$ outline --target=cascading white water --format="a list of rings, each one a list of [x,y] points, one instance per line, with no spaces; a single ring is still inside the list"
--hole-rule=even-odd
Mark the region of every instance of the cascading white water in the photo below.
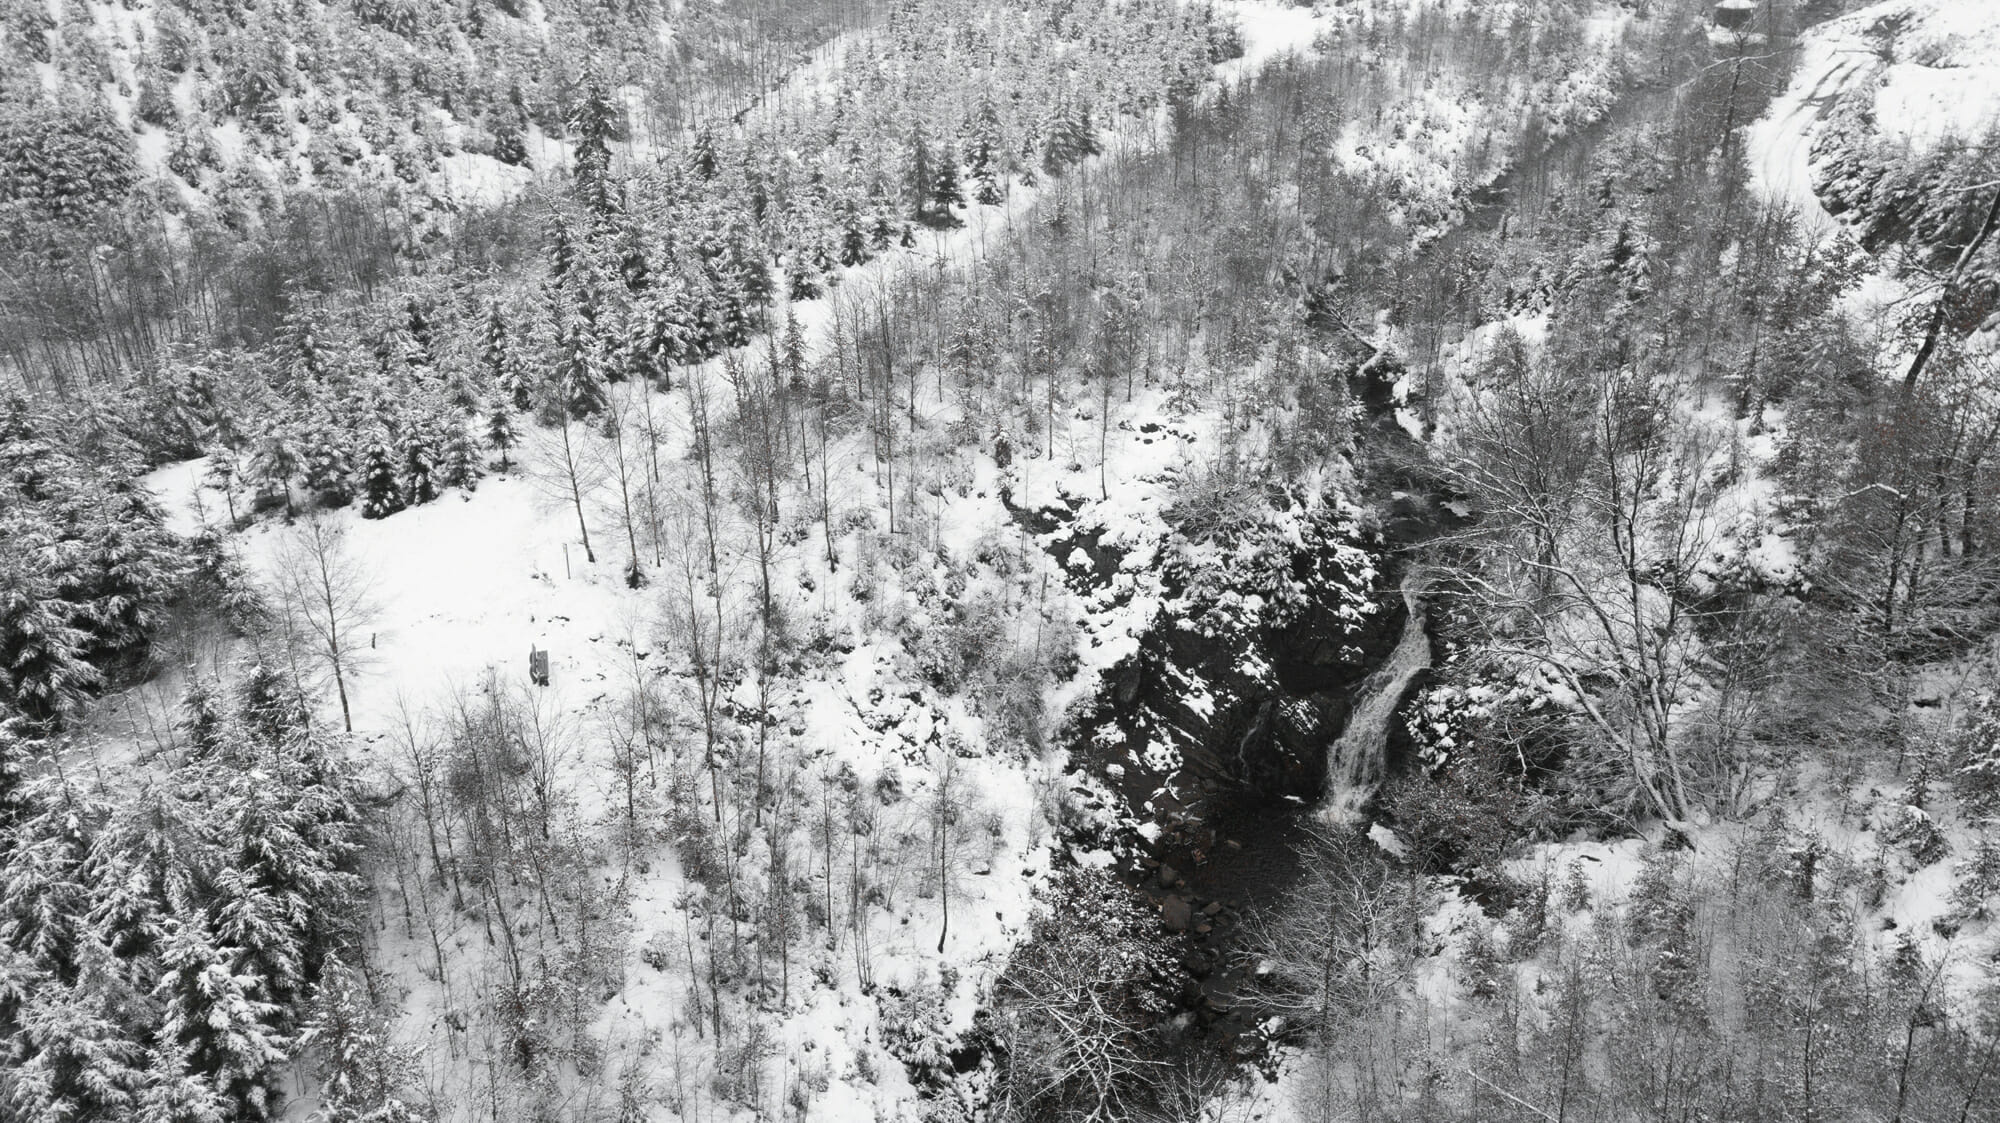
[[[1423,575],[1414,565],[1400,584],[1408,613],[1401,637],[1386,662],[1361,685],[1360,698],[1345,727],[1327,753],[1326,780],[1320,815],[1331,824],[1350,825],[1358,823],[1363,805],[1381,781],[1392,720],[1418,674],[1431,667],[1431,651],[1422,599]]]

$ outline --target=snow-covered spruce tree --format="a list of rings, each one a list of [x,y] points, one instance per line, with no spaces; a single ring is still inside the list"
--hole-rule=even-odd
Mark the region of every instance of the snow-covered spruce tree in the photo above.
[[[330,410],[321,407],[313,409],[302,417],[296,437],[299,482],[313,502],[323,507],[334,508],[344,506],[353,500],[358,482],[351,447],[355,441]]]
[[[368,441],[361,458],[361,482],[362,514],[364,518],[384,518],[402,509],[405,505],[397,463],[390,451],[386,435],[378,430]]]
[[[255,444],[246,474],[256,491],[258,504],[280,499],[288,515],[293,511],[292,482],[302,474],[304,463],[290,427],[281,423],[270,426]]]
[[[163,1029],[155,1043],[145,1053],[144,1074],[135,1106],[134,1123],[231,1123],[237,1116],[228,1098],[218,1091],[213,1081],[192,1068],[189,1048]]]
[[[190,679],[177,708],[174,725],[175,733],[185,741],[185,751],[190,758],[212,758],[234,742],[235,732],[219,683],[195,673]]]
[[[273,1026],[281,1009],[266,998],[262,981],[240,962],[246,949],[219,940],[205,915],[178,916],[170,925],[160,953],[163,974],[156,993],[162,1008],[161,1031],[173,1050],[183,1052],[189,1072],[199,1077],[229,1104],[232,1118],[259,1122],[273,1118],[277,1105],[271,1089],[291,1041]],[[279,938],[279,933],[256,931],[258,938]]]
[[[775,287],[766,248],[752,225],[748,221],[738,220],[729,226],[721,259],[722,293],[726,299],[724,341],[728,346],[743,346],[763,324],[763,312],[774,299]]]
[[[843,204],[837,213],[839,263],[852,268],[869,260],[870,249],[867,225],[860,207],[850,201]]]
[[[72,420],[36,416],[19,402],[0,408],[0,569],[9,573],[0,626],[0,696],[24,697],[42,719],[69,712],[103,667],[144,654],[156,624],[184,586],[190,566],[185,542],[167,530],[158,507],[134,477],[139,469],[128,443],[93,438]],[[93,452],[109,460],[95,462],[84,458]]]
[[[405,503],[412,506],[424,504],[436,498],[439,492],[438,465],[441,450],[437,447],[434,428],[423,420],[405,426],[401,464],[400,492]]]
[[[510,405],[515,412],[526,412],[533,407],[533,382],[523,364],[518,362],[508,327],[499,301],[488,303],[487,314],[482,325],[480,360],[481,371],[504,400],[498,408],[503,409]]]
[[[692,141],[689,153],[689,165],[698,177],[705,180],[714,178],[719,168],[716,143],[712,131],[706,126],[697,131]]]
[[[231,407],[213,371],[203,363],[168,363],[158,373],[155,382],[146,398],[149,422],[143,431],[156,456],[179,459],[197,456],[213,435],[217,417]]]
[[[928,220],[928,206],[936,174],[934,153],[930,141],[920,125],[910,136],[906,147],[905,172],[901,188],[903,196],[912,202],[911,215],[920,222]]]
[[[88,634],[76,623],[76,606],[60,597],[55,583],[32,566],[24,548],[48,542],[38,529],[19,520],[0,518],[0,538],[10,545],[0,547],[0,700],[36,720],[62,723],[79,712],[102,676],[87,660]]]
[[[965,205],[966,201],[960,177],[960,164],[958,150],[955,144],[948,141],[939,150],[929,190],[930,196],[937,205],[941,218],[949,219],[952,208]]]
[[[88,988],[66,985],[37,971],[0,949],[0,978],[19,999],[0,1021],[8,1031],[4,1064],[0,1064],[0,1100],[21,1120],[118,1120],[131,1118],[144,1077],[140,1066],[145,1054],[127,1035],[116,1010],[110,1009],[105,996]]]
[[[406,1101],[407,1091],[416,1081],[413,1053],[391,1043],[383,1015],[369,1003],[364,981],[355,969],[342,966],[325,971],[316,989],[300,1039],[312,1061],[326,1123],[415,1123],[427,1117]]]
[[[100,104],[37,100],[13,102],[0,108],[0,205],[16,205],[28,216],[41,222],[75,222],[97,215],[121,199],[139,179],[132,138]]]
[[[662,390],[672,389],[672,370],[693,358],[692,339],[695,329],[689,309],[686,288],[676,278],[649,287],[643,298],[641,316],[631,344],[632,366],[635,374],[651,381]]]
[[[556,377],[560,398],[560,407],[569,419],[580,421],[588,420],[603,414],[608,404],[602,356],[597,342],[584,324],[572,323],[563,334]]]
[[[169,128],[178,121],[179,113],[172,96],[171,80],[151,52],[143,52],[136,66],[137,82],[133,106],[134,115],[142,121],[159,128]]]
[[[0,835],[15,827],[31,806],[27,796],[28,764],[34,743],[28,738],[25,719],[16,716],[0,718]],[[5,858],[6,848],[0,846],[0,861]]]
[[[94,838],[105,817],[104,807],[70,784],[44,780],[28,789],[12,832],[5,837],[4,866],[0,866],[0,948],[26,958],[26,966],[65,986],[75,985],[82,977],[88,959],[90,892],[86,870]],[[5,1026],[24,996],[0,994],[0,1026]]]
[[[108,800],[57,777],[14,792],[5,803],[7,831],[0,835],[0,1106],[0,1119],[141,1120],[148,1123],[266,1119],[276,1112],[276,1076],[310,990],[335,955],[352,941],[349,911],[360,890],[353,869],[359,821],[351,773],[326,744],[309,738],[298,701],[267,698],[285,687],[266,674],[235,692],[242,702],[231,710],[216,690],[203,691],[205,752],[192,753],[161,783],[113,792]]]
[[[786,256],[783,265],[783,274],[787,299],[797,301],[816,299],[822,293],[821,280],[821,271],[809,252],[795,252]]]
[[[500,455],[500,468],[504,473],[510,466],[509,451],[519,444],[519,437],[512,415],[505,407],[494,409],[488,417],[485,433],[486,443]]]
[[[573,168],[576,195],[586,207],[601,220],[616,213],[616,189],[611,172],[611,154],[608,143],[617,129],[614,107],[603,83],[593,75],[586,80],[583,94],[569,122],[570,131],[576,145]]]
[[[476,486],[480,471],[480,456],[477,443],[465,418],[454,416],[446,422],[441,460],[437,467],[437,480],[444,487],[457,487],[470,490]]]
[[[327,331],[323,309],[305,300],[295,299],[285,311],[270,352],[281,377],[295,382],[324,383],[332,375],[333,365],[326,339]]]
[[[972,137],[967,149],[968,171],[974,183],[974,201],[982,205],[997,205],[1003,197],[1000,187],[1003,172],[999,165],[1003,147],[998,112],[990,98],[983,98],[973,124]]]
[[[238,717],[245,734],[255,742],[271,747],[283,745],[293,736],[304,733],[311,725],[310,705],[296,681],[284,671],[270,663],[258,662],[245,669],[234,694]]]
[[[94,655],[142,653],[160,614],[179,591],[186,576],[188,560],[184,541],[167,529],[159,505],[126,469],[90,471],[83,486],[53,512],[65,525],[65,538],[78,564],[56,571],[65,595],[81,604],[81,616],[92,633]]]

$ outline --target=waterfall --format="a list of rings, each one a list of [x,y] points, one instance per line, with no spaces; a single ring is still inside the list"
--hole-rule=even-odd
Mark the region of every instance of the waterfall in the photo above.
[[[1431,653],[1421,592],[1423,582],[1420,568],[1412,565],[1400,585],[1408,613],[1401,637],[1387,660],[1360,686],[1360,698],[1344,729],[1327,753],[1325,786],[1321,814],[1331,824],[1355,824],[1363,805],[1381,780],[1392,720],[1418,675],[1431,666]]]

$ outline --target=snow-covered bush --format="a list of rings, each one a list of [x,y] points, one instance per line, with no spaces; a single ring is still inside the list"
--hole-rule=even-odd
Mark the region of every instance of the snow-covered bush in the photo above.
[[[1183,484],[1166,516],[1173,530],[1163,551],[1162,582],[1171,595],[1163,607],[1177,626],[1209,636],[1239,635],[1261,627],[1283,627],[1309,604],[1329,604],[1348,635],[1357,634],[1374,606],[1375,563],[1363,544],[1367,537],[1359,510],[1343,502],[1272,494],[1249,474],[1208,473]]]
[[[1982,701],[1958,741],[1956,757],[1956,787],[1960,798],[1968,812],[1977,817],[2000,818],[2000,695],[1990,695]]]
[[[2000,908],[2000,836],[1990,829],[1982,832],[1968,857],[1954,867],[1951,901],[1953,915],[1962,919],[1991,919]]]
[[[1419,769],[1392,781],[1382,793],[1382,812],[1410,847],[1410,856],[1418,867],[1432,872],[1485,873],[1537,827],[1527,812],[1534,806],[1521,787],[1519,777],[1510,773],[1491,746],[1480,746],[1458,754],[1440,769]]]
[[[1942,829],[1927,811],[1913,805],[1902,805],[1890,813],[1889,821],[1881,831],[1884,842],[1903,851],[1919,866],[1929,865],[1942,859],[1949,851],[1949,843]]]

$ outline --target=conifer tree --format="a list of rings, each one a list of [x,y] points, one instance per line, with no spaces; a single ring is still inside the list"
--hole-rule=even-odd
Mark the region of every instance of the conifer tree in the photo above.
[[[301,439],[300,474],[302,485],[320,505],[339,508],[351,501],[355,493],[354,464],[348,450],[348,439],[337,428],[331,416],[322,414],[304,429]]]
[[[272,1091],[278,1068],[286,1058],[289,1041],[274,1028],[281,1009],[265,996],[262,979],[241,969],[237,960],[244,949],[221,943],[203,914],[175,917],[161,950],[162,978],[157,991],[162,1005],[162,1034],[170,1049],[183,1051],[189,1071],[203,1078],[229,1106],[232,1118],[260,1123],[275,1117],[276,1099]],[[259,931],[259,938],[277,938],[278,933]]]
[[[919,222],[925,220],[936,172],[935,161],[928,139],[922,129],[914,130],[909,146],[909,160],[903,185],[912,202],[912,213]]]
[[[519,443],[519,437],[509,411],[504,408],[494,409],[488,418],[486,432],[487,443],[500,454],[500,468],[504,473],[510,466],[508,452]]]
[[[805,390],[805,373],[807,366],[806,347],[802,327],[794,309],[787,308],[783,340],[782,363],[790,388],[795,391]]]
[[[795,252],[787,256],[785,264],[786,287],[788,299],[795,301],[815,299],[821,294],[820,273],[806,253]]]
[[[526,143],[526,133],[523,123],[513,114],[504,111],[494,114],[491,120],[492,146],[493,157],[502,164],[526,168],[531,162]]]
[[[1070,123],[1074,145],[1080,156],[1087,157],[1100,154],[1102,149],[1092,108],[1088,101],[1080,100],[1075,103]]]
[[[295,681],[270,664],[259,662],[247,669],[237,689],[237,714],[244,733],[268,746],[276,747],[310,726],[310,710]]]
[[[162,373],[161,408],[154,416],[154,431],[161,447],[172,455],[187,457],[199,455],[201,448],[212,439],[215,426],[214,419],[224,408],[218,397],[218,388],[212,372],[201,364],[175,365]]]
[[[281,322],[276,347],[279,368],[288,380],[298,383],[323,383],[328,379],[331,369],[318,312],[309,303],[294,297]]]
[[[248,474],[260,498],[280,496],[288,515],[293,509],[291,489],[293,480],[302,474],[303,463],[291,429],[287,425],[272,425],[256,443],[248,467]]]
[[[76,605],[60,597],[54,584],[30,566],[27,554],[35,542],[46,541],[46,534],[20,520],[0,519],[0,535],[20,550],[0,548],[0,699],[32,718],[60,724],[79,712],[102,677],[86,660],[88,634],[76,624]]]
[[[691,337],[694,331],[687,312],[687,292],[677,281],[668,281],[649,290],[645,302],[643,316],[631,351],[635,373],[664,390],[672,387],[671,371],[673,367],[689,360],[692,355]]]
[[[362,978],[351,968],[335,967],[321,977],[301,1039],[319,1059],[316,1072],[324,1111],[331,1123],[416,1123],[422,1116],[401,1097],[414,1078],[412,1056],[391,1042],[381,1016],[368,1002]]]
[[[964,205],[966,201],[960,180],[959,158],[956,146],[948,141],[939,152],[930,192],[943,216],[949,217],[951,208]]]
[[[196,758],[214,757],[223,752],[233,743],[234,737],[229,714],[216,683],[197,674],[192,675],[178,707],[175,723],[176,732],[186,741],[189,755]]]
[[[1978,708],[1963,743],[1958,771],[1958,787],[1969,810],[1979,816],[2000,816],[2000,694],[1985,699]]]
[[[713,134],[706,126],[696,133],[691,150],[690,163],[697,176],[704,180],[714,179],[718,170],[718,159]]]
[[[509,408],[521,412],[527,412],[533,408],[535,400],[534,380],[522,364],[510,361],[498,385],[502,395],[501,411]]]
[[[27,794],[27,768],[30,750],[25,728],[25,719],[19,716],[0,717],[0,836],[17,826],[32,808]],[[5,856],[7,848],[0,845],[0,858]]]
[[[839,260],[842,265],[853,267],[863,263],[869,259],[868,234],[859,208],[850,201],[842,205],[840,221],[840,239]]]
[[[555,293],[559,294],[576,270],[579,262],[579,251],[571,234],[568,224],[560,214],[552,214],[550,220],[549,252],[550,266],[550,283]]]
[[[578,198],[601,220],[616,212],[615,192],[611,180],[611,154],[608,142],[615,128],[615,112],[608,94],[601,82],[594,76],[587,81],[584,93],[569,122],[571,134],[575,139],[574,174]]]
[[[44,977],[39,980],[23,978],[13,984],[23,996],[15,1016],[14,1055],[9,1060],[10,1107],[24,1120],[117,1120],[130,1118],[144,1077],[138,1067],[144,1055],[128,1037],[116,1011],[110,1008],[105,996],[92,988],[64,985]]]
[[[162,1032],[158,1040],[145,1054],[144,1076],[137,1101],[134,1123],[230,1123],[234,1116],[231,1105],[217,1091],[212,1081],[189,1070],[189,1048]]]
[[[434,431],[429,424],[417,423],[406,426],[401,467],[401,495],[404,503],[413,506],[430,502],[437,497],[439,489],[437,462],[439,457]]]
[[[446,431],[439,477],[443,486],[474,489],[479,475],[479,457],[476,442],[465,419],[456,418],[451,421]]]
[[[138,83],[133,109],[136,118],[159,128],[169,128],[178,121],[179,115],[172,96],[172,81],[166,74],[151,51],[144,51],[135,67]]]
[[[602,363],[594,341],[580,325],[573,325],[564,335],[557,374],[557,383],[562,407],[573,420],[585,420],[602,414],[608,406],[608,397],[602,370]]]
[[[731,224],[725,250],[725,279],[732,288],[745,320],[744,339],[732,341],[732,347],[747,342],[748,329],[754,325],[755,315],[771,302],[775,293],[770,266],[760,240],[747,222],[738,221]]]
[[[998,161],[1001,149],[1000,124],[997,111],[988,98],[983,101],[973,127],[973,138],[968,151],[969,171],[975,183],[975,201],[982,205],[997,205],[1003,198],[1000,190]]]
[[[396,461],[390,451],[386,435],[378,431],[370,439],[361,459],[361,492],[363,517],[374,519],[386,517],[402,509],[404,504]]]

